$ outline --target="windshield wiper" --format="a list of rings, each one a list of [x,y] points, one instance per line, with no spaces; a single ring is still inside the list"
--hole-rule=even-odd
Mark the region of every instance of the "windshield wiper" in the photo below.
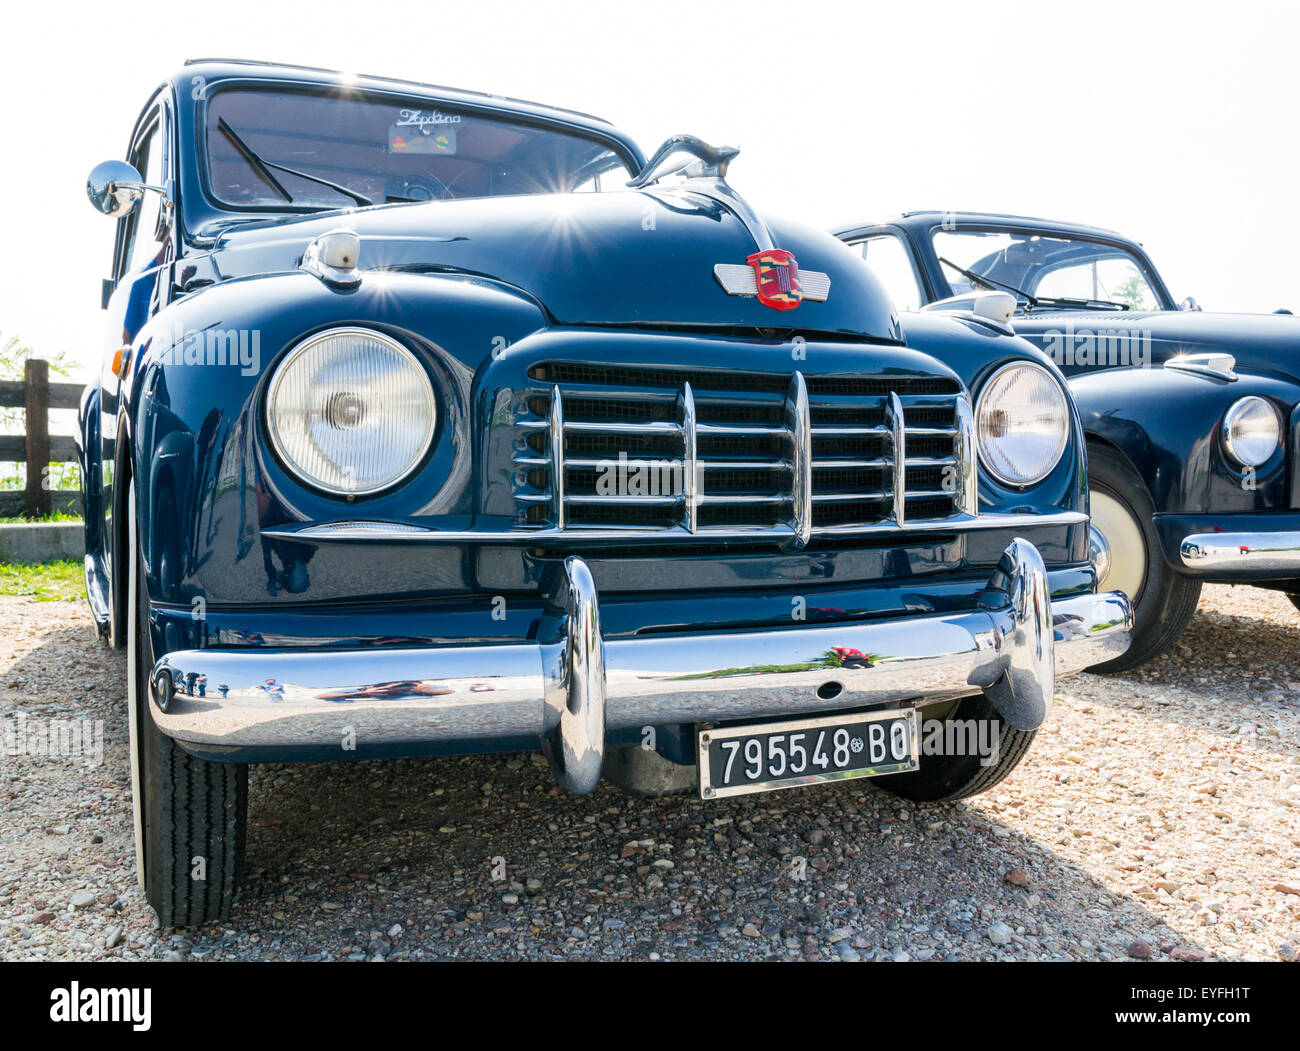
[[[939,261],[973,282],[981,285],[990,290],[1008,292],[1023,298],[1030,306],[1038,306],[1038,300],[1026,292],[1012,285],[994,280],[961,267],[944,257],[940,256]]]
[[[1125,311],[1132,309],[1129,305],[1104,299],[1089,299],[1069,297],[1044,297],[1039,299],[1038,303],[1073,306],[1085,308],[1098,307],[1109,310]]]
[[[359,205],[368,206],[374,203],[370,198],[324,178],[317,176],[264,159],[248,146],[222,116],[218,120],[218,129],[225,135],[240,154],[259,175],[287,202],[292,203],[293,197],[273,174],[272,170],[282,172],[328,188],[351,199]]]

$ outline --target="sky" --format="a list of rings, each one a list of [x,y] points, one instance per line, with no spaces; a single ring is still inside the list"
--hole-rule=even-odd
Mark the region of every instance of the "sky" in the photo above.
[[[1193,294],[1206,310],[1300,310],[1300,247],[1289,228],[1297,198],[1300,6],[1277,3],[983,3],[655,2],[436,3],[210,0],[206,4],[148,5],[8,4],[0,50],[0,201],[5,202],[0,257],[0,333],[94,370],[105,348],[99,282],[108,272],[114,224],[85,201],[85,176],[97,161],[123,157],[132,123],[153,87],[191,57],[231,57],[278,61],[431,82],[535,100],[599,114],[633,134],[647,154],[666,136],[683,131],[742,149],[729,181],[761,211],[825,227],[917,209],[984,210],[1083,221],[1116,229],[1144,243],[1176,299]]]

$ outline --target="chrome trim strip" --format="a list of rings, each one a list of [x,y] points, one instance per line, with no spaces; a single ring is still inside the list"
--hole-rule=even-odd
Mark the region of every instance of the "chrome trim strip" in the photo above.
[[[1275,571],[1291,574],[1300,572],[1300,532],[1248,533],[1222,533],[1189,534],[1180,544],[1180,556],[1184,565],[1201,571],[1232,570]]]
[[[321,543],[334,542],[437,543],[568,547],[588,543],[606,543],[611,541],[670,542],[693,537],[721,541],[779,542],[797,536],[793,527],[698,529],[695,535],[680,527],[656,529],[629,528],[553,528],[494,530],[439,530],[416,527],[413,532],[406,523],[342,522],[262,529],[258,535],[265,538]],[[1087,524],[1088,515],[1074,511],[1059,511],[1049,514],[1009,513],[986,513],[978,515],[957,515],[944,519],[911,521],[904,528],[891,521],[861,525],[824,526],[811,528],[811,537],[874,536],[964,532],[979,529],[1027,529]],[[378,535],[372,527],[382,524],[395,526],[390,535]],[[367,527],[351,533],[347,528],[354,525]]]
[[[956,476],[953,480],[957,494],[956,507],[959,512],[971,515],[978,515],[978,479],[974,432],[974,421],[972,407],[968,396],[963,392],[957,396],[955,410],[956,435],[955,462]]]
[[[793,479],[791,501],[792,507],[791,522],[795,544],[799,547],[806,546],[812,535],[812,484],[811,417],[806,383],[802,372],[796,370],[793,375],[786,402],[785,414],[792,447],[791,460]]]
[[[891,391],[886,417],[893,462],[892,469],[892,498],[891,521],[899,527],[906,526],[906,427],[903,407],[896,393]]]
[[[565,512],[565,475],[564,444],[565,426],[561,393],[558,385],[552,385],[551,400],[548,418],[548,448],[550,463],[553,520],[557,529],[563,529],[566,521]]]
[[[682,421],[683,445],[684,527],[689,533],[695,533],[697,528],[697,515],[702,479],[697,466],[696,412],[693,391],[690,383],[685,381],[680,397]]]
[[[988,590],[1005,598],[995,608],[764,631],[602,640],[596,591],[587,566],[575,557],[567,560],[537,642],[506,645],[344,650],[211,649],[174,651],[155,665],[151,677],[170,674],[177,686],[164,713],[153,703],[153,718],[163,732],[185,744],[280,749],[338,746],[343,755],[345,736],[358,742],[392,744],[501,738],[543,739],[561,765],[562,784],[588,791],[598,774],[605,730],[810,713],[963,696],[983,688],[1008,722],[1027,730],[1046,714],[1055,677],[1067,675],[1117,656],[1127,648],[1132,625],[1131,606],[1120,592],[1077,596],[1048,605],[1040,559],[1031,544],[1019,539],[1009,546]],[[855,649],[869,657],[848,667],[833,655],[837,649]],[[842,686],[829,700],[819,695],[829,682]]]

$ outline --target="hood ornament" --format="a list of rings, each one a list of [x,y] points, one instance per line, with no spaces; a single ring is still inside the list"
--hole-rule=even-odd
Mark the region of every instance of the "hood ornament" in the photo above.
[[[750,206],[726,181],[727,168],[740,151],[732,147],[715,147],[694,136],[676,134],[663,142],[639,174],[627,183],[632,189],[644,189],[670,175],[681,174],[686,178],[680,190],[705,196],[724,207],[747,229],[757,251],[747,257],[744,264],[718,263],[714,268],[714,277],[728,295],[756,296],[762,305],[781,311],[795,309],[804,299],[820,302],[829,298],[830,275],[815,271],[800,271],[793,253],[778,248],[767,225]]]

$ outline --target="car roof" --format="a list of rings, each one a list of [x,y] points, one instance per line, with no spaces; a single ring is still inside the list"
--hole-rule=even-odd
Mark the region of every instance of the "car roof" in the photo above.
[[[1140,243],[1116,231],[1095,225],[992,212],[939,210],[920,210],[906,212],[872,221],[843,225],[836,230],[838,236],[864,231],[872,226],[893,225],[920,228],[927,228],[945,223],[975,226],[1011,227],[1041,233],[1064,233],[1087,237],[1094,237],[1134,244]]]
[[[459,103],[564,125],[602,137],[619,139],[643,164],[644,158],[634,141],[609,121],[583,112],[487,93],[394,78],[310,67],[240,59],[204,58],[189,60],[171,79],[179,96],[190,93],[195,77],[214,82],[227,79],[243,79],[273,83],[337,86],[344,84],[362,89],[420,95],[453,105]]]

